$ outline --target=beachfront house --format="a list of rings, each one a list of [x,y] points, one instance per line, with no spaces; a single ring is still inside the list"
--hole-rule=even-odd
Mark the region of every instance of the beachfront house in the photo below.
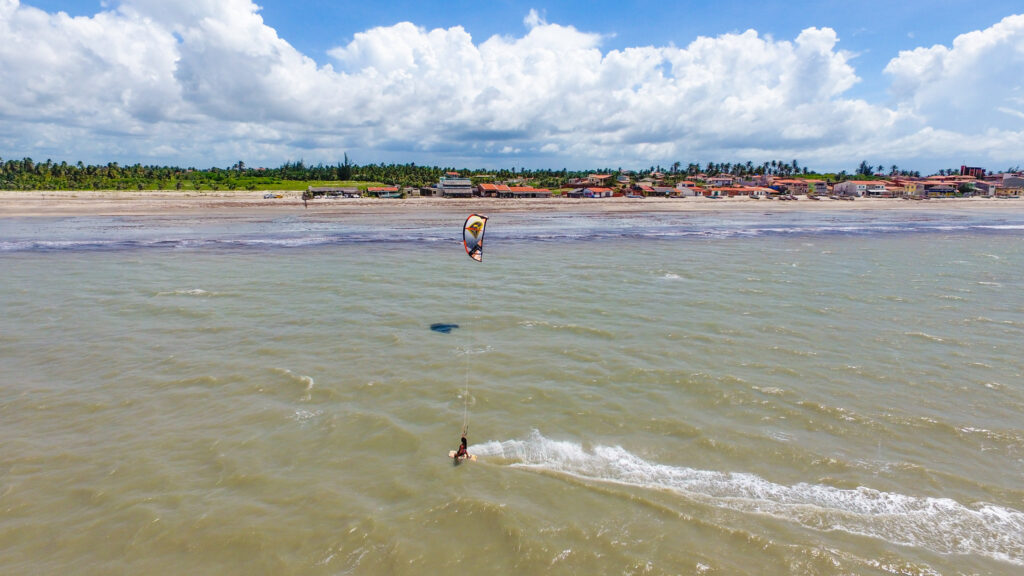
[[[482,183],[477,187],[479,195],[484,197],[507,198],[551,198],[552,192],[548,189],[540,189],[529,186],[511,186],[506,184]]]
[[[571,198],[605,198],[613,196],[613,191],[611,188],[601,187],[588,187],[571,191],[567,195]]]
[[[828,194],[828,187],[826,182],[820,180],[796,178],[788,179],[774,179],[771,186],[775,190],[783,194],[796,195],[824,195]]]
[[[438,195],[447,198],[471,198],[473,195],[473,187],[470,179],[461,177],[458,173],[450,172],[441,178],[435,187],[438,191]]]
[[[866,196],[879,197],[886,197],[887,194],[886,183],[882,181],[860,181],[850,180],[835,184],[833,187],[834,194],[846,197],[862,197]]]
[[[549,198],[552,196],[552,192],[548,189],[540,188],[540,189],[529,186],[511,186],[509,189],[509,197],[516,198]]]
[[[903,184],[904,196],[912,198],[919,198],[924,196],[924,181],[920,180],[897,180],[897,184]]]
[[[510,193],[510,188],[507,184],[485,183],[478,184],[478,194],[483,197],[508,197]]]
[[[958,185],[954,182],[934,180],[935,181],[928,181],[924,183],[924,197],[930,198],[951,197],[959,196]]]
[[[1018,174],[1008,173],[1002,175],[1001,184],[1004,187],[1024,187],[1024,175]]]
[[[982,197],[993,197],[996,189],[996,185],[986,181],[979,180],[971,183],[974,195]]]
[[[711,198],[719,198],[748,197],[759,198],[765,194],[765,189],[758,187],[736,186],[722,186],[718,187],[708,187],[703,192],[703,196]]]
[[[371,196],[375,196],[379,198],[402,198],[402,190],[397,186],[385,186],[383,187],[367,187],[367,194]]]
[[[676,184],[673,196],[692,197],[701,196],[700,190],[696,184],[692,181],[687,180],[685,181],[681,181]]]
[[[323,197],[330,198],[360,198],[362,194],[358,188],[354,187],[320,187],[308,186],[306,195],[311,198]]]

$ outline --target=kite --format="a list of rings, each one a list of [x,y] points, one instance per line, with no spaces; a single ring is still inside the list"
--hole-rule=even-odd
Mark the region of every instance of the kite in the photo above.
[[[466,220],[464,227],[464,233],[463,237],[465,250],[470,257],[478,262],[482,262],[484,231],[487,219],[487,217],[475,214],[471,214]]]

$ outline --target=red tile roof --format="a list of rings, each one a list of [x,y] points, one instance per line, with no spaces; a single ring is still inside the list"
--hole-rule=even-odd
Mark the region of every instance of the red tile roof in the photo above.
[[[481,190],[486,191],[509,191],[509,187],[503,184],[483,183],[479,185]]]

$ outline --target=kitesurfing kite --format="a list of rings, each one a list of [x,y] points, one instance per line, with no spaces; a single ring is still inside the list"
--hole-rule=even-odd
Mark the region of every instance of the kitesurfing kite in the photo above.
[[[471,258],[482,263],[484,230],[486,225],[487,217],[475,214],[471,214],[466,220],[464,227],[464,246],[467,253]]]
[[[463,238],[465,251],[471,258],[478,262],[482,262],[484,233],[487,217],[472,213],[465,221]],[[466,381],[464,395],[464,418],[461,441],[459,449],[450,451],[449,456],[456,465],[465,460],[475,461],[477,457],[467,452],[468,416],[469,382],[469,357],[467,351],[466,362]],[[442,327],[457,327],[457,325],[447,325],[435,324],[430,327],[436,330],[435,326]]]

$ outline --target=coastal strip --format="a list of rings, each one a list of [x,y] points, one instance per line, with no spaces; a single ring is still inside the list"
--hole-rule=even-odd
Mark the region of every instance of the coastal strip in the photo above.
[[[380,214],[418,212],[485,211],[493,213],[516,212],[640,213],[730,211],[757,211],[770,212],[797,211],[924,210],[1008,212],[1024,212],[1024,200],[1017,198],[935,198],[927,200],[911,200],[899,198],[859,198],[852,201],[824,198],[813,200],[803,197],[788,201],[743,197],[714,199],[702,197],[670,198],[563,198],[441,198],[437,197],[316,199],[304,202],[300,191],[277,192],[270,197],[262,191],[189,192],[183,191],[0,191],[0,218],[99,216],[150,216],[184,214],[213,218],[246,215],[306,214],[327,217],[342,217],[346,214]]]

